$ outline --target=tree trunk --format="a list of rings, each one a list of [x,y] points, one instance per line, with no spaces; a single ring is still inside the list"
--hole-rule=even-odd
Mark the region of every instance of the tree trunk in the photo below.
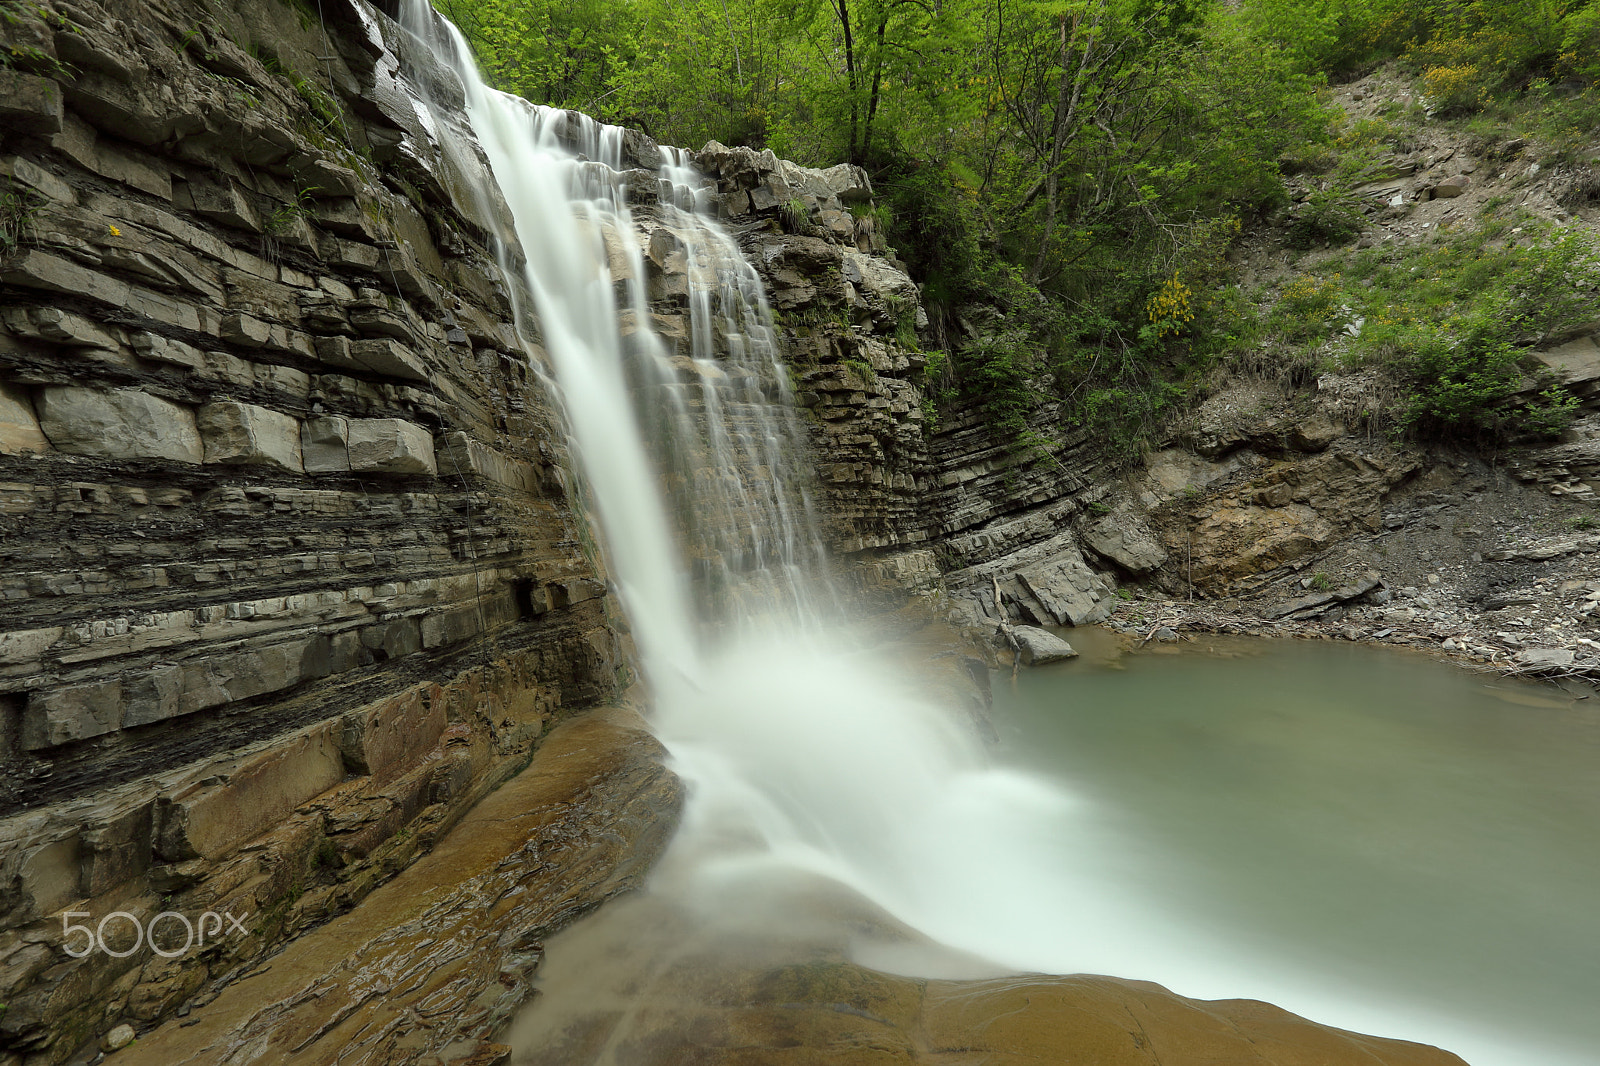
[[[843,33],[850,114],[849,146],[849,155],[852,162],[860,163],[860,153],[858,149],[859,121],[859,108],[858,81],[853,42],[853,37],[847,0],[835,0],[835,10],[840,20]]]
[[[861,154],[864,160],[869,154],[874,122],[880,98],[886,30],[888,16],[886,12],[880,19],[877,30],[877,53],[874,64],[869,104],[867,111]]]
[[[1050,150],[1044,182],[1046,214],[1037,254],[1029,276],[1035,284],[1043,274],[1058,210],[1059,172],[1066,142],[1071,139],[1088,67],[1094,51],[1096,35],[1104,5],[1097,3],[1076,71],[1068,76],[1070,44],[1077,39],[1080,22],[1073,20],[1069,34],[1067,15],[1059,16],[1058,34],[1061,81],[1050,139]]]

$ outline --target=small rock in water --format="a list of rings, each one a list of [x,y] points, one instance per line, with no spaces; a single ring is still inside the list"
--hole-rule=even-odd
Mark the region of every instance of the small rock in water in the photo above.
[[[135,1031],[131,1025],[124,1023],[113,1028],[104,1038],[102,1046],[107,1051],[114,1052],[132,1044],[136,1037]]]
[[[1177,633],[1169,627],[1163,627],[1156,630],[1153,636],[1155,640],[1164,643],[1176,642],[1179,638]]]
[[[1042,629],[1030,626],[1015,626],[1013,632],[1021,646],[1022,661],[1029,665],[1042,665],[1075,657],[1079,654],[1072,648],[1068,642]]]

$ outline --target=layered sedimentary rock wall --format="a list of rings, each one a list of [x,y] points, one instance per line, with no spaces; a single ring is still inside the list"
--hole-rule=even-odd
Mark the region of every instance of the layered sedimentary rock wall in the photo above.
[[[305,5],[82,1],[0,9],[6,68],[0,70],[0,820],[0,1063],[59,1061],[114,1021],[157,1019],[295,930],[350,905],[407,862],[489,788],[520,767],[555,717],[613,696],[627,677],[626,648],[585,523],[573,506],[557,417],[517,339],[481,207],[457,200],[407,83],[437,77],[373,9],[329,1],[321,23]],[[135,926],[164,911],[236,916],[206,943],[169,958],[132,943]],[[63,952],[63,909],[79,924],[124,911],[84,959]],[[183,927],[169,918],[162,938],[183,941]]]
[[[866,173],[847,165],[814,172],[747,148],[731,149],[712,143],[697,155],[700,168],[717,179],[721,210],[765,280],[796,382],[798,399],[810,414],[829,545],[851,559],[869,586],[926,588],[937,582],[979,604],[988,602],[990,575],[999,578],[1005,598],[1030,619],[1049,624],[1079,624],[1105,617],[1111,585],[1101,573],[1119,565],[1101,556],[1084,557],[1082,528],[1099,520],[1088,506],[1106,493],[1103,462],[1086,435],[1066,427],[1055,405],[1043,405],[1033,414],[1034,442],[1025,453],[989,428],[977,403],[956,403],[937,413],[924,401],[935,390],[918,334],[927,326],[918,288],[887,246],[870,213],[851,210],[872,200]],[[1166,558],[1137,531],[1137,547],[1121,554],[1146,573]]]
[[[945,405],[935,414],[924,402],[940,383],[928,381],[917,289],[876,230],[872,212],[851,212],[872,196],[865,175],[848,167],[806,172],[767,153],[709,145],[699,156],[701,167],[716,177],[723,211],[769,288],[815,443],[830,547],[853,560],[869,587],[940,588],[954,594],[966,617],[993,616],[991,582],[998,584],[1008,615],[1041,624],[1079,625],[1109,616],[1120,584],[1137,581],[1180,595],[1290,597],[1324,567],[1323,580],[1342,586],[1384,569],[1406,584],[1424,577],[1373,551],[1342,551],[1342,546],[1377,535],[1413,487],[1423,494],[1438,488],[1429,472],[1460,463],[1448,450],[1404,446],[1370,424],[1389,399],[1370,373],[1324,375],[1312,388],[1269,380],[1234,381],[1170,428],[1166,446],[1130,470],[1115,470],[1096,443],[1069,425],[1058,405],[1043,401],[1031,415],[1027,447],[994,433],[974,402]],[[1556,444],[1515,448],[1503,459],[1514,477],[1537,488],[1529,500],[1593,501],[1596,432],[1591,412]],[[1536,355],[1589,412],[1600,406],[1600,351],[1593,336],[1577,336]],[[1584,524],[1593,519],[1577,513],[1562,520]],[[1469,558],[1470,547],[1441,553]],[[1510,514],[1540,511],[1518,503]]]

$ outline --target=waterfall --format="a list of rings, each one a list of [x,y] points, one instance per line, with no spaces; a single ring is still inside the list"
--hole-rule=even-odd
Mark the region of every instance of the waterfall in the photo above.
[[[1116,969],[1122,950],[1051,921],[1063,899],[1092,896],[1079,874],[1039,866],[1032,842],[1060,813],[1066,798],[1027,776],[990,767],[969,723],[916,694],[915,685],[864,653],[836,614],[815,625],[827,586],[806,488],[807,453],[757,275],[709,212],[703,180],[678,150],[664,148],[653,217],[635,216],[626,193],[641,175],[625,168],[622,130],[494,91],[480,80],[464,39],[421,0],[409,0],[403,23],[455,71],[464,86],[469,139],[459,116],[437,108],[426,122],[488,218],[502,194],[515,230],[501,235],[503,269],[528,290],[517,323],[535,367],[548,365],[652,694],[651,723],[691,790],[675,852],[693,854],[686,895],[726,912],[787,881],[817,879],[842,886],[935,940],[1016,968],[1043,968],[1045,959],[1072,959],[1067,968]],[[686,304],[689,335],[668,338],[652,329],[646,257],[658,275],[683,287],[653,294]],[[1053,936],[1065,936],[1053,951],[1039,948]]]
[[[679,149],[663,148],[653,211],[635,216],[627,194],[641,176],[625,166],[623,132],[579,114],[537,106],[483,85],[461,35],[422,0],[408,0],[401,22],[461,78],[471,138],[455,113],[435,107],[425,121],[485,218],[503,194],[514,229],[501,235],[502,268],[528,292],[513,301],[533,365],[549,368],[652,696],[651,722],[692,791],[678,848],[703,851],[701,896],[715,896],[714,881],[736,897],[744,877],[805,870],[847,886],[906,923],[938,937],[970,940],[949,925],[976,915],[969,902],[992,894],[989,869],[1011,869],[997,855],[951,870],[947,834],[977,811],[992,811],[996,792],[1040,800],[1040,787],[987,767],[970,724],[913,694],[914,687],[863,656],[833,612],[808,488],[809,456],[759,278],[728,233],[710,216],[706,184]],[[652,327],[651,296],[679,301],[688,319],[687,336],[663,337]],[[992,845],[1000,836],[974,825],[966,831]],[[650,292],[651,270],[663,289]]]
[[[503,271],[526,286],[529,306],[514,298],[517,328],[537,369],[551,371],[615,582],[634,632],[645,674],[656,688],[693,676],[712,639],[731,625],[784,614],[792,621],[811,616],[823,557],[805,481],[806,448],[760,280],[728,233],[709,218],[703,180],[680,153],[669,148],[654,179],[659,206],[646,225],[629,208],[630,183],[653,177],[624,167],[623,130],[572,112],[532,104],[483,85],[460,33],[421,0],[407,0],[401,22],[461,77],[471,131],[487,160],[484,168],[455,115],[435,107],[425,123],[486,217],[496,217],[495,203],[503,195],[514,231],[497,234]],[[653,327],[649,275],[687,312],[688,336],[665,338]]]

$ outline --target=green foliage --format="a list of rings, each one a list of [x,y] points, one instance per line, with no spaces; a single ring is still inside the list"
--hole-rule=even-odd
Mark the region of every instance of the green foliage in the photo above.
[[[1037,406],[1038,396],[1029,379],[1041,370],[1042,360],[1034,347],[1032,333],[1025,325],[1011,324],[985,335],[959,351],[963,387],[982,399],[987,422],[1013,453],[1027,450],[1031,445],[1029,421]]]
[[[1401,389],[1398,424],[1418,436],[1454,438],[1493,443],[1520,437],[1549,437],[1566,428],[1577,409],[1577,400],[1552,384],[1541,386],[1528,349],[1592,319],[1594,291],[1600,286],[1600,248],[1586,230],[1541,228],[1523,219],[1524,242],[1516,242],[1507,221],[1490,220],[1472,231],[1445,234],[1427,246],[1364,251],[1349,259],[1343,272],[1296,278],[1284,287],[1268,319],[1269,329],[1285,345],[1317,343],[1336,333],[1355,332],[1342,342],[1343,361],[1383,369]]]
[[[1564,396],[1529,386],[1523,353],[1533,338],[1555,334],[1580,313],[1593,252],[1556,233],[1510,246],[1492,218],[1473,239],[1412,254],[1385,250],[1348,257],[1341,274],[1292,282],[1263,318],[1233,285],[1227,255],[1243,228],[1282,219],[1292,247],[1346,244],[1365,227],[1353,190],[1376,179],[1390,156],[1418,148],[1411,123],[1394,114],[1345,124],[1326,103],[1325,80],[1396,58],[1422,80],[1436,121],[1483,125],[1468,136],[1505,140],[1506,117],[1540,135],[1560,160],[1576,159],[1600,122],[1600,0],[876,0],[434,0],[463,29],[491,83],[534,100],[642,128],[664,142],[750,144],[814,166],[852,160],[869,169],[878,202],[856,207],[858,234],[885,235],[921,285],[928,326],[919,332],[913,309],[893,309],[897,342],[926,353],[924,414],[933,426],[941,404],[965,396],[1019,457],[1038,454],[1041,400],[1126,459],[1154,441],[1163,423],[1197,396],[1216,367],[1269,359],[1300,381],[1337,347],[1348,360],[1384,367],[1403,393],[1403,423],[1416,433],[1494,439],[1556,428],[1569,413]],[[1319,190],[1287,213],[1283,171],[1317,173]],[[779,210],[785,231],[810,232],[809,214],[798,200]],[[821,312],[789,323],[797,329],[831,324]]]
[[[781,224],[786,232],[800,234],[809,233],[810,227],[809,211],[803,200],[792,198],[780,206],[779,216]]]
[[[1342,245],[1358,237],[1367,224],[1358,209],[1356,198],[1346,190],[1335,189],[1315,192],[1292,213],[1287,229],[1289,242],[1293,247],[1307,249],[1323,245]]]
[[[341,124],[342,115],[337,104],[331,96],[314,82],[291,70],[285,73],[296,93],[309,108],[324,129],[330,129]]]
[[[1384,59],[1401,57],[1420,75],[1433,108],[1444,111],[1480,110],[1498,95],[1521,92],[1537,84],[1570,79],[1591,87],[1600,81],[1600,5],[1591,0],[1268,0],[1242,0],[1235,16],[1254,38],[1273,41],[1301,70],[1345,73]]]
[[[296,190],[294,200],[279,206],[266,220],[263,225],[266,233],[272,237],[289,230],[295,220],[308,218],[311,213],[311,207],[320,188],[313,186]]]
[[[878,379],[876,372],[867,361],[859,359],[847,359],[842,361],[842,365],[852,371],[864,386],[876,383]]]
[[[8,254],[33,239],[33,221],[40,203],[40,198],[31,190],[16,184],[9,178],[0,176],[0,255]]]

